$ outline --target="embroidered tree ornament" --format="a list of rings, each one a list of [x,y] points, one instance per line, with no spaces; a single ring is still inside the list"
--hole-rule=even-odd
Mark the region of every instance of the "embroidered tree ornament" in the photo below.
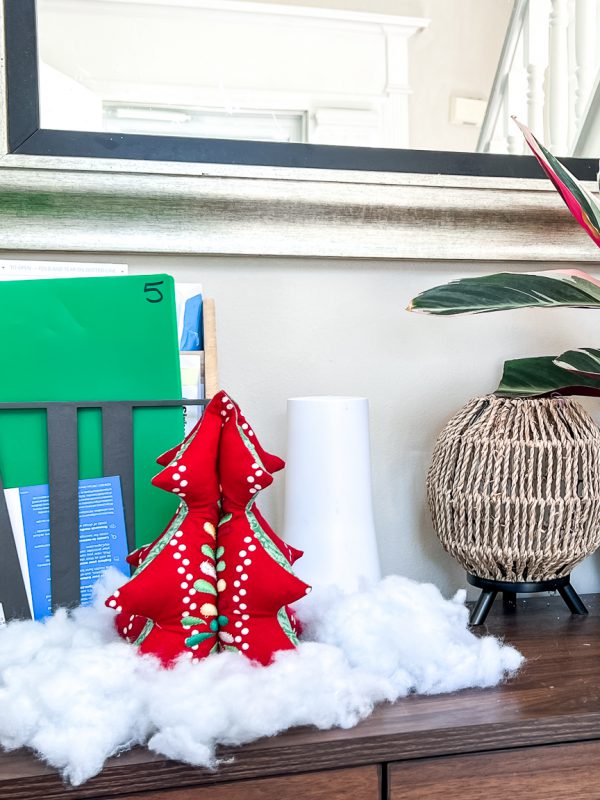
[[[285,544],[274,532],[255,506],[258,493],[273,483],[273,473],[283,468],[283,460],[265,452],[236,403],[224,392],[219,392],[205,408],[202,418],[181,444],[159,457],[158,463],[165,468],[154,477],[153,485],[180,496],[180,506],[163,533],[154,542],[133,552],[127,560],[135,569],[132,578],[105,602],[117,611],[116,624],[120,635],[138,647],[141,652],[156,655],[166,667],[184,653],[194,660],[224,650],[235,650],[263,664],[269,664],[275,652],[296,647],[299,632],[297,619],[288,606],[308,593],[311,588],[292,573],[292,563],[303,554]]]

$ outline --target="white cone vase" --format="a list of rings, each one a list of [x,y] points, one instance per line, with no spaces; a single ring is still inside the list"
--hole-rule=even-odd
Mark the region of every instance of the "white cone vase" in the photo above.
[[[326,397],[301,397],[288,399],[288,440],[286,464],[284,538],[291,545],[304,551],[304,556],[294,567],[296,574],[314,587],[335,586],[352,591],[365,581],[374,583],[381,577],[373,515],[371,481],[368,403],[367,398],[330,396]]]

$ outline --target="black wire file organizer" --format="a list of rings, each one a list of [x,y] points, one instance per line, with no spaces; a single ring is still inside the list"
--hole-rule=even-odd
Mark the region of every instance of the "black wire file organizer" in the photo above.
[[[101,411],[102,425],[102,458],[103,476],[120,476],[128,550],[135,549],[134,448],[133,418],[136,408],[166,408],[208,405],[208,399],[183,399],[177,400],[108,401],[0,403],[0,413],[27,410],[41,410],[46,412],[46,421],[48,452],[48,477],[50,508],[50,557],[52,610],[62,607],[74,607],[80,603],[80,561],[78,493],[79,489],[78,450],[78,410],[83,409],[97,409]],[[0,474],[0,600],[6,620],[31,618],[30,610],[4,492],[4,485]]]

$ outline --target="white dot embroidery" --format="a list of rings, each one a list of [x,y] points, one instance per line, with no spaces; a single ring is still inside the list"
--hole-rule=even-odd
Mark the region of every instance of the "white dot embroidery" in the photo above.
[[[186,487],[188,485],[188,481],[186,480],[182,480],[180,484],[182,487]]]
[[[256,470],[257,469],[259,469],[259,464],[255,462],[252,464],[252,468]]]
[[[244,603],[240,603],[240,609],[245,610],[247,609],[247,605]]]
[[[177,487],[176,486],[173,490],[174,493],[176,493],[180,494],[181,492],[181,490]]]
[[[233,597],[233,601],[235,602],[239,602],[240,598],[238,595],[234,595]]]
[[[118,591],[117,589],[113,594],[113,595],[115,598],[119,597],[120,593],[119,589]]]
[[[241,586],[241,584],[239,580],[235,580],[237,581],[234,581],[234,587],[236,587],[236,588]]]
[[[182,616],[185,617],[189,617],[190,615],[190,611],[187,611],[187,610],[183,612]]]
[[[250,536],[246,537],[245,536],[244,541],[245,543],[249,543],[252,542],[252,537],[248,537]]]
[[[188,468],[184,465],[182,465],[179,469],[180,472],[185,472],[187,469]]]
[[[186,590],[187,588],[188,590],[189,584],[186,582],[182,582],[180,585],[182,589]]]
[[[177,541],[174,537],[169,543],[172,547],[173,546],[177,545]]]
[[[251,564],[252,562],[253,561],[249,558],[245,558],[243,563],[247,566]]]
[[[181,538],[183,536],[183,532],[182,530],[178,530],[175,534],[175,535],[177,538]]]
[[[248,650],[249,648],[249,644],[247,643],[243,643],[242,645],[242,649],[244,650]]]
[[[248,575],[245,573],[244,573],[240,576],[242,581],[244,581],[248,580]]]
[[[172,477],[173,477],[174,480],[179,480],[180,478],[180,474],[176,472],[177,473],[174,473]]]
[[[242,621],[236,621],[235,623],[235,627],[237,628],[241,628],[243,624]]]
[[[243,567],[242,565],[238,565],[236,568],[236,571],[239,572],[243,572]]]
[[[262,476],[263,472],[262,470],[258,470],[257,472],[256,470],[256,476],[258,477]]]
[[[181,551],[185,551],[186,549],[186,545],[184,544],[180,544],[178,547],[179,550]]]
[[[197,608],[197,604],[195,603],[190,604],[190,610],[195,610]]]
[[[235,642],[240,643],[242,642],[242,637],[238,635],[238,636],[235,637]]]
[[[192,573],[187,573],[186,576],[186,580],[190,581],[194,578],[193,577]]]
[[[256,545],[253,544],[248,547],[249,552],[250,551],[255,551],[256,549]]]
[[[174,559],[178,559],[177,560],[181,559],[181,554],[179,552],[175,552],[173,555]]]
[[[196,593],[196,589],[192,588],[189,591],[189,595],[195,595]]]
[[[239,592],[240,595],[245,596],[247,594],[247,590],[243,589],[240,589]]]
[[[242,614],[242,619],[245,620],[249,620],[249,618],[250,618],[248,614],[244,614],[243,616]]]
[[[254,482],[254,478],[253,476],[249,476],[248,475],[247,480],[249,483],[253,483]]]
[[[184,566],[188,566],[190,563],[189,559],[185,558],[187,559],[183,559],[182,563]]]
[[[245,550],[241,550],[240,552],[239,550],[239,556],[243,558],[247,555],[247,552]]]
[[[180,574],[184,574],[185,572],[185,568],[183,567],[179,567],[177,570],[178,573]]]
[[[112,598],[109,602],[109,606],[115,608],[117,604],[117,601],[113,599]]]
[[[247,635],[249,633],[249,629],[247,628],[243,628],[241,632],[243,635]]]
[[[188,597],[184,597],[183,599],[183,603],[187,605],[188,604],[190,603],[190,598]]]
[[[248,429],[248,425],[247,423],[243,423],[242,426],[241,426],[243,430],[247,430]]]
[[[255,494],[257,491],[257,489],[255,488],[250,488],[249,493],[251,494]]]

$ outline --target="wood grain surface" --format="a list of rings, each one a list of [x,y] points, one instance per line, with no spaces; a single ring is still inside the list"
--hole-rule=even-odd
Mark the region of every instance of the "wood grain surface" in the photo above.
[[[600,595],[585,597],[590,613],[589,617],[572,617],[559,597],[519,600],[517,613],[502,617],[500,602],[489,617],[487,629],[520,648],[529,660],[517,677],[496,688],[429,697],[413,696],[376,708],[373,714],[353,729],[321,731],[302,728],[236,748],[222,748],[218,755],[231,760],[215,771],[187,766],[137,749],[109,761],[102,773],[79,788],[67,791],[58,775],[25,752],[0,755],[0,800],[17,800],[115,797],[129,793],[190,786],[372,764],[556,743],[600,739]]]
[[[131,795],[126,796],[121,800],[349,800],[379,800],[381,792],[380,785],[379,770],[377,766],[350,769],[241,781],[202,788],[190,788],[153,794]]]
[[[389,800],[463,800],[468,797],[489,800],[505,800],[509,797],[525,797],[529,800],[548,800],[555,797],[563,797],[569,800],[593,800],[600,797],[600,742],[588,742],[577,744],[556,745],[465,756],[419,760],[389,766]]]

